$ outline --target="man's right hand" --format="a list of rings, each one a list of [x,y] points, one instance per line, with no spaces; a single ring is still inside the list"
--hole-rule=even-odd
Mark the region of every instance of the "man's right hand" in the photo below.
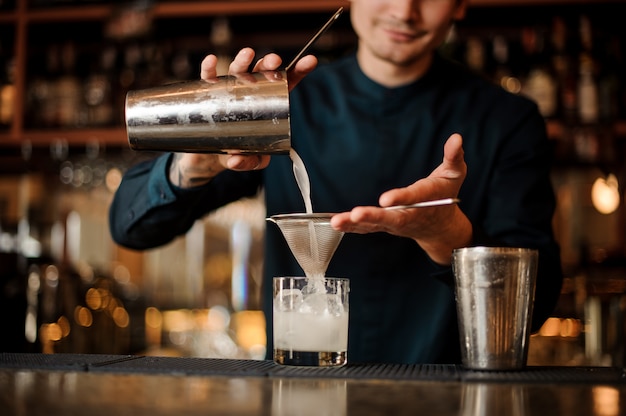
[[[179,187],[186,188],[204,185],[223,170],[245,171],[263,169],[269,165],[270,155],[215,154],[175,153],[170,168],[169,177],[172,184]],[[299,60],[295,66],[288,72],[288,86],[290,91],[302,79],[317,66],[317,58],[311,55],[307,55]],[[229,66],[229,75],[246,73],[252,63],[255,56],[254,50],[250,48],[242,48]],[[283,60],[276,54],[271,53],[258,60],[254,66],[253,72],[278,70]],[[217,57],[212,54],[205,57],[201,65],[201,78],[205,80],[217,78]]]

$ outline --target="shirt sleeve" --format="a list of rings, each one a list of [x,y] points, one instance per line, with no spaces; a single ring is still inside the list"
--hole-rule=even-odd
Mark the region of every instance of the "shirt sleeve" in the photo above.
[[[186,189],[175,187],[169,182],[168,173],[172,154],[164,154],[152,160],[139,163],[128,170],[115,194],[109,210],[109,226],[113,240],[120,245],[134,249],[146,249],[160,246],[187,232],[194,222],[213,210],[228,203],[246,196],[252,196],[258,192],[261,176],[261,172],[239,172],[225,171],[203,186]]]

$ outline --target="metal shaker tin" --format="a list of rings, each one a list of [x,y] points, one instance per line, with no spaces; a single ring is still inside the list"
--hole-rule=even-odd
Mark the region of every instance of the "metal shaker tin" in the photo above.
[[[286,71],[264,71],[253,73],[221,76],[210,80],[185,81],[141,90],[132,90],[127,93],[125,106],[126,126],[129,144],[132,150],[166,151],[194,153],[239,153],[262,154],[287,154],[291,147],[290,111]]]

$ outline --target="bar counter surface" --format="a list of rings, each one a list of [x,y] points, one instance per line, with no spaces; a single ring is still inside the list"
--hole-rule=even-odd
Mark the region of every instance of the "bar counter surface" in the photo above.
[[[0,353],[0,415],[153,415],[360,415],[389,415],[488,416],[567,415],[603,416],[626,415],[626,372],[623,368],[601,367],[529,367],[520,371],[471,371],[455,365],[414,365],[350,364],[341,368],[313,368],[280,366],[270,361],[77,354],[36,354]]]

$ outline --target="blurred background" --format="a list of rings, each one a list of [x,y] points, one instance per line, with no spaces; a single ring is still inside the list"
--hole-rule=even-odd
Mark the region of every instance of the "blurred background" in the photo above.
[[[197,222],[188,234],[159,249],[137,252],[114,245],[108,231],[108,207],[122,174],[132,165],[157,154],[129,151],[124,126],[125,92],[180,80],[198,79],[200,62],[208,52],[223,56],[225,64],[243,46],[253,46],[260,55],[273,50],[290,60],[337,8],[350,3],[336,0],[141,1],[57,0],[0,0],[0,351],[133,354],[262,359],[265,353],[264,319],[259,305],[265,220],[262,196],[234,203]],[[566,276],[561,298],[553,317],[531,339],[529,365],[625,365],[626,255],[624,198],[626,122],[626,32],[621,30],[626,1],[578,0],[471,0],[467,18],[455,26],[441,52],[483,74],[507,90],[535,99],[546,120],[555,158],[552,178],[559,201],[554,223]],[[333,60],[352,50],[356,40],[345,15],[312,48],[322,62]]]

